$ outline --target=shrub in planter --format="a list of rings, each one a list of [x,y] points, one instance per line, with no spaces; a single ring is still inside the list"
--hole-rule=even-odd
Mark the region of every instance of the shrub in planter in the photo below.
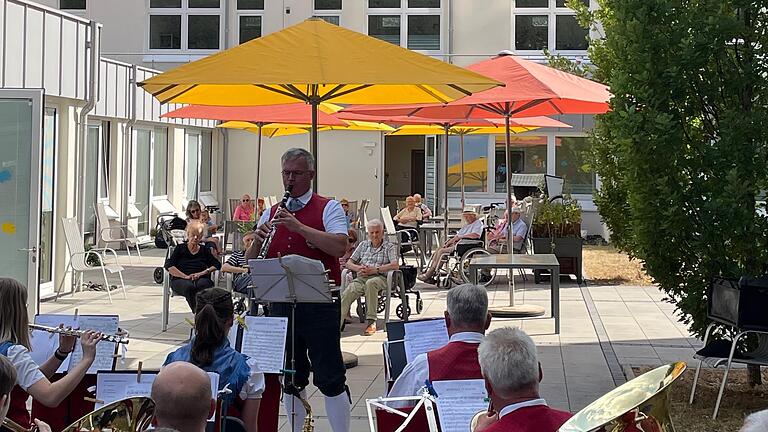
[[[561,200],[550,202],[544,195],[539,203],[536,215],[532,224],[532,238],[534,253],[552,253],[556,255],[560,263],[560,274],[575,274],[578,282],[582,282],[582,266],[581,209],[576,200],[567,195]],[[537,282],[540,272],[534,272]]]

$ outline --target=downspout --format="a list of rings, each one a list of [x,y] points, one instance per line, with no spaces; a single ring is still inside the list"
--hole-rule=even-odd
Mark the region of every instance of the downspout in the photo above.
[[[127,179],[131,177],[128,174],[131,168],[131,149],[133,128],[137,121],[136,105],[138,88],[137,83],[138,69],[136,65],[132,65],[128,84],[130,92],[130,96],[128,100],[129,105],[128,114],[128,119],[125,125],[123,133],[123,177],[121,197],[121,224],[128,225],[128,196],[130,192],[130,185]]]
[[[447,58],[446,62],[452,64],[453,62],[452,48],[453,32],[452,8],[453,0],[448,0],[447,3],[446,19],[447,21],[447,33],[446,50]]]
[[[90,50],[89,80],[88,82],[86,103],[80,111],[78,117],[78,123],[76,145],[76,163],[78,183],[77,184],[77,217],[79,225],[84,231],[86,205],[84,180],[85,178],[85,159],[87,155],[86,143],[87,141],[87,118],[89,114],[94,108],[98,99],[97,88],[98,90],[98,77],[100,70],[100,56],[101,48],[100,43],[101,29],[102,25],[94,21],[90,21],[89,25],[90,29],[91,40],[86,43],[86,48]]]

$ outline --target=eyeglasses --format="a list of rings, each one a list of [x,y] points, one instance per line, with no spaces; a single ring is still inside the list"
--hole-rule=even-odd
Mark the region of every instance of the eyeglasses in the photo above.
[[[349,207],[349,204],[342,203],[341,206],[345,207]]]
[[[248,199],[243,199],[240,201],[245,202],[249,202],[252,200]]]
[[[284,177],[290,177],[292,174],[295,178],[296,177],[302,176],[312,171],[308,170],[282,170],[281,172]]]

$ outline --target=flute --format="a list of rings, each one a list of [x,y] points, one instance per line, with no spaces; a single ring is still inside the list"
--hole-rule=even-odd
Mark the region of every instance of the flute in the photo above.
[[[51,327],[29,323],[29,330],[38,330],[56,334],[60,334],[68,336],[81,337],[87,330],[76,330],[69,327],[62,328],[58,327]],[[127,335],[115,335],[102,333],[99,340],[121,344],[129,344],[129,339]]]

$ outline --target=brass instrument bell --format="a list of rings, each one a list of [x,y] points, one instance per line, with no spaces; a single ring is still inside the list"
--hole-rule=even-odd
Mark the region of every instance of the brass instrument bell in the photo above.
[[[134,397],[117,401],[102,407],[84,416],[63,430],[62,432],[86,432],[108,430],[115,432],[141,432],[149,429],[154,416],[155,408],[155,404],[150,398],[144,397]]]

